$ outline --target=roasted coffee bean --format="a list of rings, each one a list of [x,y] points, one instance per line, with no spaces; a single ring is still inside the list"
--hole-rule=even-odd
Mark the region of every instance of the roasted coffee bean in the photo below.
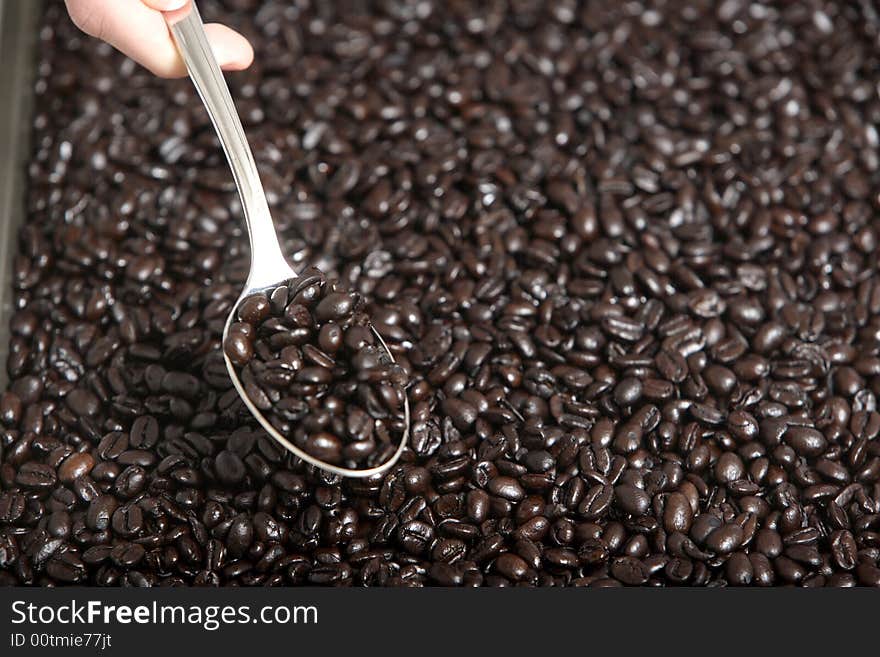
[[[65,459],[61,464],[58,470],[58,477],[62,483],[70,484],[79,477],[89,474],[93,467],[95,462],[93,456],[88,452],[79,452],[73,454]]]
[[[526,576],[529,567],[525,560],[514,554],[508,553],[504,553],[496,559],[495,567],[498,572],[514,582],[518,582]]]
[[[111,518],[117,506],[115,498],[109,495],[102,495],[93,499],[89,505],[86,517],[86,524],[88,528],[97,531],[101,531],[106,530],[110,526]]]
[[[0,522],[8,524],[14,523],[24,514],[27,503],[27,498],[21,493],[10,491],[4,491],[0,496]]]
[[[621,557],[616,559],[612,562],[610,570],[612,575],[622,583],[631,586],[635,586],[645,584],[648,580],[650,576],[650,571],[644,562],[639,559],[632,557]]]
[[[110,557],[115,564],[124,568],[129,568],[138,565],[145,556],[145,550],[142,545],[135,543],[123,543],[116,544],[110,553]]]
[[[488,482],[488,488],[489,492],[512,502],[516,502],[524,498],[525,492],[521,485],[513,477],[503,477],[499,476],[492,479]]]
[[[19,467],[15,477],[15,482],[24,488],[37,490],[53,488],[57,481],[57,475],[53,468],[49,465],[35,462],[27,462]]]
[[[717,553],[725,554],[730,552],[739,547],[743,536],[743,529],[736,524],[730,523],[716,529],[709,534],[706,539],[706,544],[708,548]]]
[[[87,575],[87,567],[76,553],[68,551],[50,559],[46,565],[46,571],[49,576],[58,581],[67,584],[73,584],[82,583],[85,579]]]
[[[686,496],[679,492],[673,492],[666,498],[663,519],[664,527],[668,533],[681,532],[686,534],[690,528],[693,516],[692,508]]]
[[[783,436],[784,441],[793,448],[799,455],[807,457],[812,456],[817,456],[823,452],[827,444],[826,440],[822,433],[817,430],[810,427],[800,426],[790,426]]]
[[[837,566],[845,570],[852,570],[857,565],[857,544],[851,532],[846,530],[838,530],[831,535],[829,542],[831,546],[831,552],[833,559]]]
[[[633,515],[640,516],[647,512],[652,498],[643,490],[635,486],[629,485],[621,485],[614,488],[614,495],[617,502],[622,510]]]
[[[221,483],[228,486],[234,486],[240,483],[245,477],[247,473],[246,468],[241,459],[235,452],[225,450],[218,453],[215,459],[214,465],[217,476]]]

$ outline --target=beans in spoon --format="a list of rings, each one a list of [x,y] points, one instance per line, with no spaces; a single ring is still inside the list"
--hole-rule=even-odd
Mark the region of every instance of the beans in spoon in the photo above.
[[[392,455],[406,431],[405,406],[406,371],[395,363],[372,329],[361,296],[338,285],[318,269],[308,269],[302,276],[274,289],[248,296],[237,307],[237,321],[231,325],[223,348],[235,368],[247,396],[277,430],[305,452],[326,463],[359,469],[380,465]]]

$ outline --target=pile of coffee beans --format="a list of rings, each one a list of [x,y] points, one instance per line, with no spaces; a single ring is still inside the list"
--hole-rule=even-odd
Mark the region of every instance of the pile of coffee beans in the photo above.
[[[254,294],[243,299],[236,309],[237,322],[231,324],[224,343],[224,349],[248,398],[278,431],[300,449],[324,463],[362,469],[379,466],[389,461],[406,435],[405,394],[406,374],[376,338],[367,316],[361,310],[362,301],[357,293],[341,290],[330,282],[320,270],[311,269],[296,279],[265,293]]]
[[[202,0],[205,18],[233,23],[257,45],[253,68],[229,76],[287,253],[300,268],[313,264],[365,299],[365,309],[408,377],[412,417],[410,447],[387,475],[346,480],[305,465],[270,439],[248,415],[228,378],[220,345],[223,325],[243,286],[250,262],[240,208],[218,142],[189,82],[157,80],[107,47],[76,33],[58,2],[48,4],[41,30],[27,208],[14,266],[8,389],[0,400],[0,583],[43,585],[252,585],[829,586],[880,585],[880,277],[876,252],[880,238],[880,20],[873,2],[696,0],[605,2],[491,0],[486,2]]]

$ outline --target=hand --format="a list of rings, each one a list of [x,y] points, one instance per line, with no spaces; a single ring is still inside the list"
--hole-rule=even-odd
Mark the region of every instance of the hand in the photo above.
[[[107,42],[160,77],[172,78],[186,76],[186,70],[180,58],[165,22],[162,12],[189,10],[191,0],[65,0],[71,19],[84,32]],[[224,70],[241,70],[247,68],[253,60],[253,50],[250,44],[242,35],[228,27],[220,24],[207,24],[205,28],[215,56]]]

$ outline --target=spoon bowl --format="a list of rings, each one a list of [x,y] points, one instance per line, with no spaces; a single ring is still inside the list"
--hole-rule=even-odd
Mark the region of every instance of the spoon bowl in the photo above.
[[[283,254],[252,153],[223,75],[213,55],[195,2],[182,9],[164,13],[166,22],[191,79],[208,112],[229,163],[240,197],[246,221],[251,251],[250,270],[244,289],[231,310],[224,326],[221,345],[225,344],[239,307],[243,300],[255,294],[268,294],[298,277]],[[405,391],[403,397],[403,409],[405,428],[393,454],[381,464],[367,468],[350,468],[328,463],[306,452],[277,430],[249,396],[226,350],[221,348],[230,379],[246,407],[267,433],[280,444],[305,462],[338,475],[349,477],[369,477],[386,471],[398,461],[408,442],[410,423],[410,410]],[[381,336],[370,323],[371,331],[392,363],[395,357]]]

